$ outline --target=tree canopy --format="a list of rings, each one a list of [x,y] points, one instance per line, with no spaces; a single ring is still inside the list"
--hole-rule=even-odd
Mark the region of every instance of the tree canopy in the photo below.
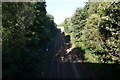
[[[56,31],[56,24],[54,23],[54,19],[52,15],[47,14],[46,7],[46,2],[24,2],[26,3],[20,2],[12,2],[6,3],[8,2],[3,2],[2,5],[2,23],[3,27],[2,34],[3,34],[2,38],[3,58],[3,79],[11,80],[15,79],[19,77],[21,80],[24,79],[35,79],[37,80],[43,77],[44,76],[43,72],[48,61],[48,54],[45,53],[48,53],[44,50],[47,48],[48,44],[48,42],[52,42],[54,37],[55,37]]]
[[[107,63],[120,63],[120,45],[119,47],[120,41],[120,7],[119,9],[120,2],[86,2],[86,4],[84,8],[77,8],[76,11],[73,16],[70,17],[65,19],[64,24],[65,32],[71,36],[72,40],[72,44],[74,44],[79,47],[85,51],[85,57],[87,62]]]

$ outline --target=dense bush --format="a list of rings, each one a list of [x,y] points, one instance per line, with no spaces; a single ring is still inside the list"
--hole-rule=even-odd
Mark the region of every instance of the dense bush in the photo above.
[[[79,8],[76,9],[76,11],[72,17],[71,16],[68,22],[70,23],[69,27],[66,26],[66,20],[64,22],[65,28],[69,28],[64,30],[68,33],[71,35],[72,39],[72,43],[76,45],[77,46],[81,47],[85,52],[85,58],[86,58],[88,62],[106,63],[119,63],[120,61],[120,45],[119,47],[120,41],[120,14],[120,10],[118,5],[120,5],[120,2],[87,2],[84,8],[83,9]],[[68,31],[69,30],[71,31]]]
[[[43,77],[44,77],[44,73],[43,73],[49,57],[48,56],[47,51],[46,53],[45,49],[48,45],[48,43],[52,41],[55,36],[56,32],[56,25],[53,20],[54,19],[52,15],[47,14],[45,2],[30,3],[26,2],[27,3],[18,2],[20,3],[14,2],[8,2],[10,3],[4,2],[6,3],[2,3],[2,21],[3,27],[2,34],[3,34],[2,38],[3,50],[2,54],[3,70],[3,80],[11,80],[16,79],[18,78],[22,80],[25,79],[33,79],[37,80]]]

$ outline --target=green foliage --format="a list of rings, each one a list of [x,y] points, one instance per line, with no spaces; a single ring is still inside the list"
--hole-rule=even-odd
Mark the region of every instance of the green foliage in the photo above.
[[[67,30],[71,29],[72,30],[68,33],[71,33],[72,41],[73,39],[72,43],[81,48],[85,51],[85,58],[86,58],[88,62],[106,63],[120,63],[120,58],[119,60],[120,54],[120,19],[120,7],[119,9],[120,2],[88,2],[83,9],[79,8],[77,8],[75,13],[74,14],[71,18],[72,19],[68,21],[70,25],[67,26],[70,26]],[[66,24],[64,20],[65,26]]]
[[[87,48],[91,48],[92,50],[96,51],[100,49],[103,43],[103,40],[102,42],[101,38],[98,25],[99,25],[100,20],[101,22],[100,16],[96,14],[93,14],[88,18],[87,19],[86,25],[83,32],[83,35],[81,35],[81,38],[80,38],[84,44]]]
[[[64,25],[64,29],[67,34],[70,33],[71,29],[70,28],[71,23],[70,25],[70,18],[66,18],[63,25]]]
[[[20,3],[12,2],[8,3],[6,2],[4,3],[3,1],[2,6],[2,20],[3,28],[2,32],[3,36],[2,35],[3,53],[3,61],[3,79],[8,80],[12,80],[18,78],[22,80],[23,79],[33,79],[37,80],[44,77],[43,71],[45,70],[45,66],[47,65],[48,59],[49,57],[47,53],[46,55],[45,48],[47,47],[47,43],[52,41],[55,36],[56,29],[56,25],[53,20],[53,16],[47,14],[46,10],[46,6],[45,2],[29,3],[24,3],[18,2]]]

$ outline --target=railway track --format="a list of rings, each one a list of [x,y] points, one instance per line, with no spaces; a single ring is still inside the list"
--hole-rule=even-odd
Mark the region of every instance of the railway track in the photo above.
[[[65,42],[63,36],[60,32],[58,32],[55,42],[55,44],[54,44],[52,49],[50,53],[51,55],[50,64],[48,66],[47,70],[45,74],[45,78],[49,79],[50,80],[55,79],[53,78],[57,79],[61,79],[63,80],[68,78],[70,79],[85,80],[91,80],[89,79],[96,80],[106,78],[106,79],[110,78],[110,79],[114,78],[114,80],[118,78],[120,79],[120,77],[118,76],[120,73],[118,70],[120,69],[120,65],[116,66],[119,68],[115,68],[115,66],[111,64],[106,64],[90,63],[81,63],[83,62],[76,63],[72,62],[74,61],[68,62],[66,62],[64,58],[65,58],[67,48],[66,47]],[[114,68],[114,70],[110,70],[110,68]],[[106,71],[103,70],[105,69]],[[109,70],[106,70],[107,69]]]

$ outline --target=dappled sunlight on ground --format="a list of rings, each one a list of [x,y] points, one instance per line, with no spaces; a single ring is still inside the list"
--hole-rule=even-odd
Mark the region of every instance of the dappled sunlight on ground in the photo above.
[[[66,38],[65,35],[57,34],[60,35],[57,39],[56,41],[57,43],[53,49],[53,50],[57,49],[57,51],[55,51],[51,52],[55,54],[55,56],[52,56],[51,60],[51,64],[48,67],[48,71],[46,71],[46,77],[51,79],[52,80],[52,78],[66,79],[68,78],[74,80],[74,79],[81,80],[96,80],[101,79],[99,80],[111,78],[114,79],[112,78],[116,79],[120,77],[118,75],[120,74],[119,69],[120,69],[120,65],[109,64],[101,63],[90,63],[86,62],[85,57],[85,53],[81,48],[73,46],[70,45],[70,41],[65,41],[64,37],[65,38]]]
[[[56,61],[65,62],[70,62],[77,63],[84,62],[84,55],[80,55],[79,52],[79,48],[78,48],[74,46],[70,46],[70,44],[66,43],[64,43],[65,46],[60,48],[57,54],[56,55],[56,56],[58,60]]]

